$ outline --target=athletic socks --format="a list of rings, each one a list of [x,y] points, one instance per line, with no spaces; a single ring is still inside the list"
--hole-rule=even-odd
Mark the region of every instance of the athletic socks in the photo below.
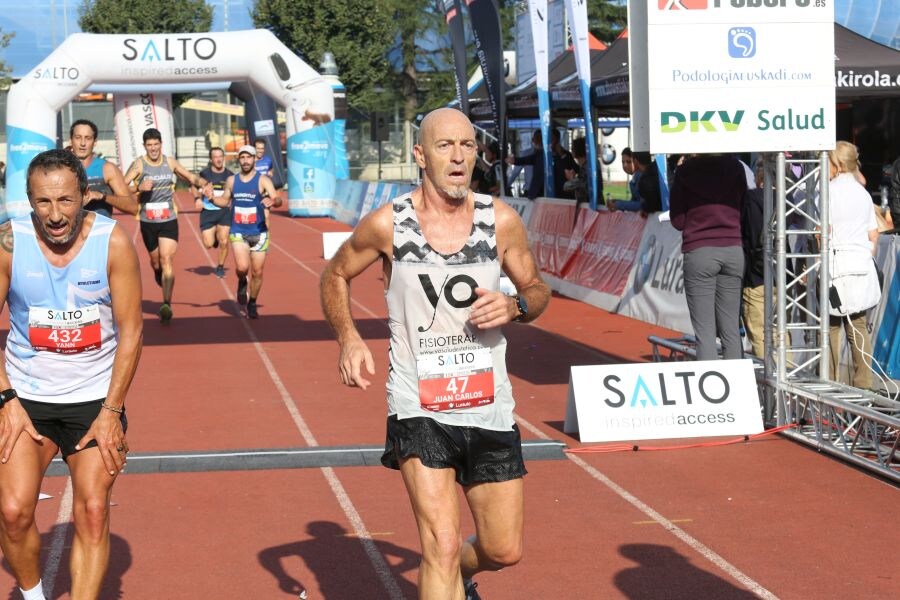
[[[248,318],[253,319],[257,319],[259,315],[258,314],[256,299],[254,298],[250,298],[247,307],[247,312]]]
[[[248,285],[247,278],[238,278],[237,298],[237,302],[241,305],[247,304],[247,289]]]
[[[37,585],[33,588],[29,590],[24,590],[20,588],[20,590],[23,596],[24,600],[46,600],[43,592],[42,581],[39,581]]]

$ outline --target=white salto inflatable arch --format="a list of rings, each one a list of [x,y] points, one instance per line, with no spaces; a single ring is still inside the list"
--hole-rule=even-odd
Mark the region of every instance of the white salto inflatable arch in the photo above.
[[[26,193],[25,176],[29,163],[38,153],[56,147],[57,112],[80,93],[90,87],[94,90],[131,84],[135,91],[150,92],[164,89],[170,92],[193,91],[225,82],[248,81],[285,108],[288,160],[288,208],[293,216],[327,215],[334,192],[334,103],[332,87],[319,73],[297,57],[272,34],[264,30],[213,33],[119,35],[78,33],[70,36],[50,55],[9,90],[7,116],[8,153],[6,211],[10,218],[30,211]]]

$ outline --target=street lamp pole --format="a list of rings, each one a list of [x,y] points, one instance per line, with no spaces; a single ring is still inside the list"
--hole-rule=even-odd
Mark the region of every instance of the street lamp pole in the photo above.
[[[381,181],[382,177],[382,142],[380,138],[377,143],[378,145],[378,180]]]

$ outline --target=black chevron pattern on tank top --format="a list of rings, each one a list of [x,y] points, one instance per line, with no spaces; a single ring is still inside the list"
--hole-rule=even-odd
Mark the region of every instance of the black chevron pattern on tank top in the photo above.
[[[496,233],[494,218],[494,208],[492,202],[481,202],[476,195],[474,207],[473,226],[470,235],[462,249],[453,255],[443,255],[434,250],[427,242],[420,228],[410,194],[393,199],[393,210],[394,231],[393,240],[393,262],[452,265],[487,263],[497,260]]]

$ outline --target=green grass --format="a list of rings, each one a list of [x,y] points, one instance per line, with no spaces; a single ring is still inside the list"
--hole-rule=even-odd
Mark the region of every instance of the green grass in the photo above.
[[[613,200],[625,200],[629,199],[628,187],[628,183],[618,183],[604,182],[603,193],[604,191],[604,198],[608,193]]]

